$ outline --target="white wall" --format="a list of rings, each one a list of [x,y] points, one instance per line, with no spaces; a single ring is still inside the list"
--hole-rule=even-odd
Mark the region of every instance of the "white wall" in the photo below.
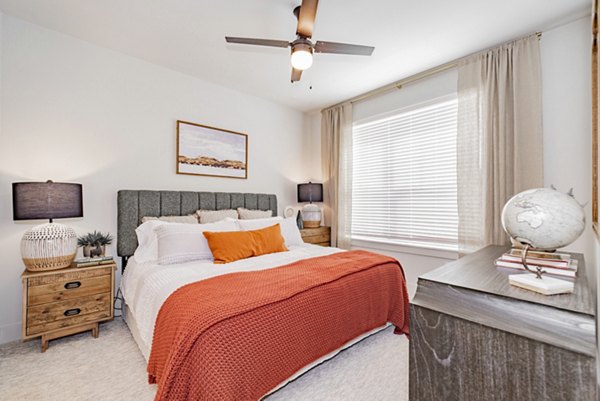
[[[303,124],[303,134],[304,138],[305,152],[307,159],[307,163],[306,170],[308,175],[307,180],[311,180],[315,182],[322,182],[323,175],[322,175],[321,152],[321,138],[320,134],[321,126],[321,114],[318,112],[305,113]]]
[[[1,102],[3,106],[0,130],[0,247],[0,343],[20,338],[21,288],[20,275],[23,269],[19,251],[19,241],[24,231],[38,222],[13,222],[11,206],[11,183],[16,181],[47,180],[81,182],[84,189],[84,218],[61,221],[74,227],[80,235],[94,229],[116,233],[116,195],[118,189],[157,189],[254,192],[274,193],[278,195],[280,214],[284,206],[295,202],[295,184],[305,179],[302,134],[303,117],[301,113],[267,101],[218,86],[9,17],[2,18]],[[176,123],[178,119],[196,122],[249,134],[249,176],[248,180],[179,175],[175,174]],[[114,245],[110,253],[117,255]]]
[[[575,198],[581,203],[588,203],[585,208],[587,223],[586,231],[578,240],[566,249],[575,252],[582,252],[592,263],[593,251],[593,237],[591,225],[591,92],[591,17],[586,17],[543,33],[540,44],[543,80],[544,180],[546,187],[552,184],[558,189],[565,192],[574,187]]]
[[[457,70],[453,69],[439,74],[404,85],[401,89],[388,92],[376,97],[371,98],[358,102],[353,105],[353,121],[355,122],[382,114],[384,114],[420,103],[426,102],[432,99],[456,93],[457,89],[457,81],[458,77]]]
[[[546,186],[552,184],[565,192],[573,186],[577,199],[582,203],[591,201],[591,122],[590,41],[591,35],[590,18],[586,17],[544,32],[540,43],[542,68],[544,128],[544,173]],[[405,86],[401,89],[357,103],[353,107],[355,121],[374,115],[387,112],[404,107],[412,102],[418,102],[425,96],[439,96],[456,87],[457,71],[450,71]],[[404,247],[394,250],[388,246],[361,243],[360,247],[385,253],[397,258],[402,264],[407,276],[409,292],[414,292],[417,277],[446,263],[457,256],[450,253],[435,253]],[[591,208],[589,204],[586,208],[588,226],[583,236],[566,249],[573,252],[585,253],[590,269],[594,272],[596,263],[591,230]],[[305,135],[320,137],[320,113],[305,114]],[[311,143],[317,143],[318,139],[313,139]]]

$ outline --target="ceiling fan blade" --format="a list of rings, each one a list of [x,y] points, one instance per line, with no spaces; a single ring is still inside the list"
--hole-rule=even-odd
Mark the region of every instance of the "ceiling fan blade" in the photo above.
[[[359,55],[370,56],[375,48],[370,46],[355,45],[351,44],[331,42],[317,41],[315,45],[315,52],[318,53],[346,54],[351,55]]]
[[[298,17],[297,34],[304,37],[308,38],[312,37],[316,16],[317,8],[318,4],[318,0],[303,0],[300,7],[300,11]]]
[[[227,43],[243,44],[250,45],[254,45],[276,47],[287,48],[291,44],[287,41],[279,40],[260,39],[252,38],[229,37],[225,37]]]
[[[302,73],[302,70],[292,68],[291,81],[292,83],[298,81],[300,81]]]

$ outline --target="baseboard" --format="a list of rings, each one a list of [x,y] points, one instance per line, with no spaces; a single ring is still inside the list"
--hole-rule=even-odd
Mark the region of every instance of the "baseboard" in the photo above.
[[[21,339],[22,329],[21,321],[15,323],[0,325],[0,344],[16,341]]]

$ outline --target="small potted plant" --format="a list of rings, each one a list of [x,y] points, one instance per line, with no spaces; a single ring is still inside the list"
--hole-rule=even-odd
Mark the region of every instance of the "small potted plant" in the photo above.
[[[77,245],[82,248],[83,256],[86,257],[90,257],[91,250],[94,245],[95,240],[92,235],[92,233],[88,233],[88,234],[81,236],[80,235],[77,239]]]
[[[92,257],[105,256],[106,246],[111,244],[113,240],[112,234],[108,233],[105,234],[97,231],[94,231],[83,236],[78,237],[77,243],[83,250],[83,257]]]

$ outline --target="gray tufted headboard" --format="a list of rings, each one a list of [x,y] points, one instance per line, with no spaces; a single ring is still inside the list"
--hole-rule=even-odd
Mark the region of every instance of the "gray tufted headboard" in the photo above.
[[[241,207],[256,210],[272,210],[273,216],[277,216],[277,197],[272,194],[232,193],[176,191],[129,190],[119,190],[118,195],[118,215],[117,252],[119,256],[126,258],[134,254],[138,244],[135,230],[141,222],[143,216],[159,216],[186,215],[193,214],[197,209],[211,210],[234,209]]]

